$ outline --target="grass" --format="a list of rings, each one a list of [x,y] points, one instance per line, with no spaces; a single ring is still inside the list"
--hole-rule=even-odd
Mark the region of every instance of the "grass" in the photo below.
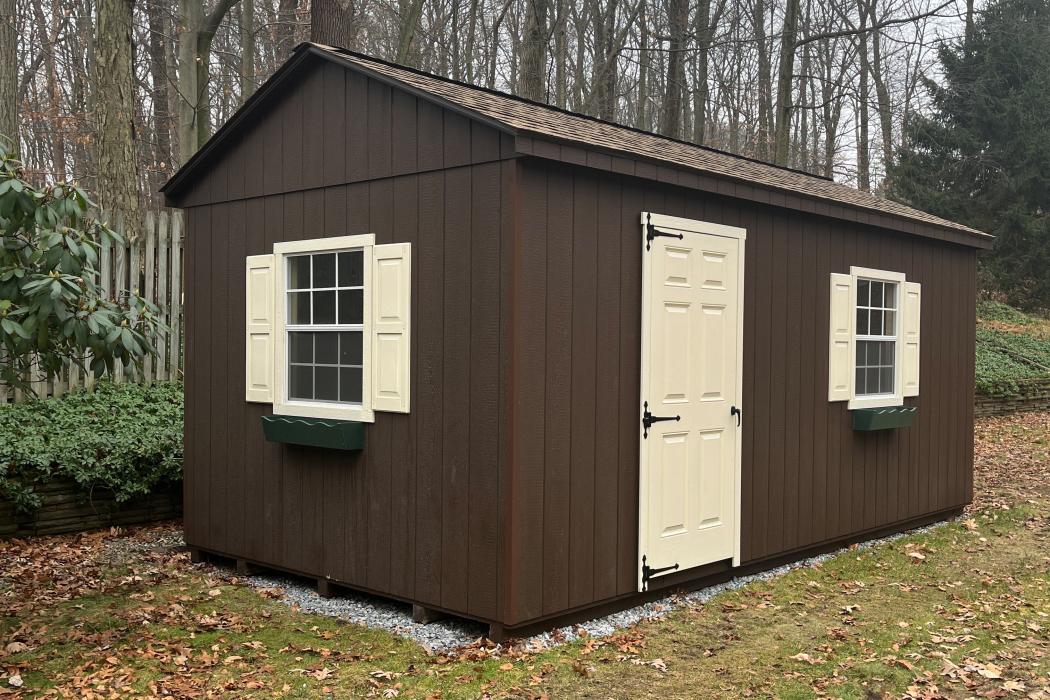
[[[15,692],[9,681],[17,675],[22,696],[216,695],[225,697],[658,698],[733,697],[819,698],[1050,697],[1050,547],[1050,413],[984,421],[978,428],[978,502],[965,519],[868,548],[847,550],[821,563],[716,596],[707,603],[678,607],[662,619],[645,622],[605,639],[583,639],[548,650],[496,649],[477,644],[450,656],[429,656],[415,644],[389,634],[293,610],[274,600],[274,593],[241,586],[224,570],[189,566],[185,554],[158,551],[124,557],[116,567],[105,559],[115,543],[149,542],[157,528],[122,536],[109,533],[0,544],[4,575],[0,585],[0,663],[0,688]]]

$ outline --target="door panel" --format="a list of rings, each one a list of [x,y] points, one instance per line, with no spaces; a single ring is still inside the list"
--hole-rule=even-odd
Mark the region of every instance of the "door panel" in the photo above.
[[[643,248],[642,397],[652,417],[669,419],[651,423],[641,443],[640,516],[639,554],[650,568],[676,566],[680,570],[738,556],[739,429],[729,408],[739,405],[740,384],[743,230],[655,215],[651,220],[662,235],[646,239]],[[643,214],[643,237],[647,231]]]

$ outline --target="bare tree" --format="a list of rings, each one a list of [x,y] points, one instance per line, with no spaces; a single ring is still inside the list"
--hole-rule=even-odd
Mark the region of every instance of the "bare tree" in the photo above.
[[[14,147],[18,148],[18,101],[19,65],[17,57],[18,36],[16,0],[0,0],[0,136],[10,139]]]
[[[123,219],[127,238],[136,241],[139,231],[139,166],[135,146],[135,128],[133,118],[135,111],[135,85],[132,49],[133,0],[99,0],[95,50],[96,54],[94,87],[96,94],[105,97],[97,101],[96,159],[99,171],[98,184],[98,203],[111,219]]]

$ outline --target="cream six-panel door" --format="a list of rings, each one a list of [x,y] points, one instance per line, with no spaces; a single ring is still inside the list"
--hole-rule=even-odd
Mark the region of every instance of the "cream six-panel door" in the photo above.
[[[643,268],[642,333],[639,550],[639,588],[643,591],[654,576],[728,559],[739,563],[740,450],[743,265],[745,231],[737,228],[643,212],[642,219]]]

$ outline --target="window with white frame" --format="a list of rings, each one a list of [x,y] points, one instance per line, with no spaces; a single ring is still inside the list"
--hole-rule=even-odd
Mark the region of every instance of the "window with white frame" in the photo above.
[[[360,405],[362,400],[363,324],[363,252],[359,250],[344,251],[286,256],[286,318],[288,377],[288,399],[333,402]]]
[[[898,294],[896,282],[862,278],[857,280],[856,331],[855,396],[893,395],[896,391],[897,302]]]
[[[848,273],[831,273],[829,360],[829,401],[849,401],[848,408],[873,408],[901,405],[905,397],[917,396],[919,388],[921,284],[906,280],[904,273],[853,266]]]
[[[373,421],[373,411],[407,412],[409,407],[409,359],[411,248],[407,243],[375,245],[372,234],[275,243],[273,254],[247,256],[246,401],[273,403],[273,413],[306,417]]]

